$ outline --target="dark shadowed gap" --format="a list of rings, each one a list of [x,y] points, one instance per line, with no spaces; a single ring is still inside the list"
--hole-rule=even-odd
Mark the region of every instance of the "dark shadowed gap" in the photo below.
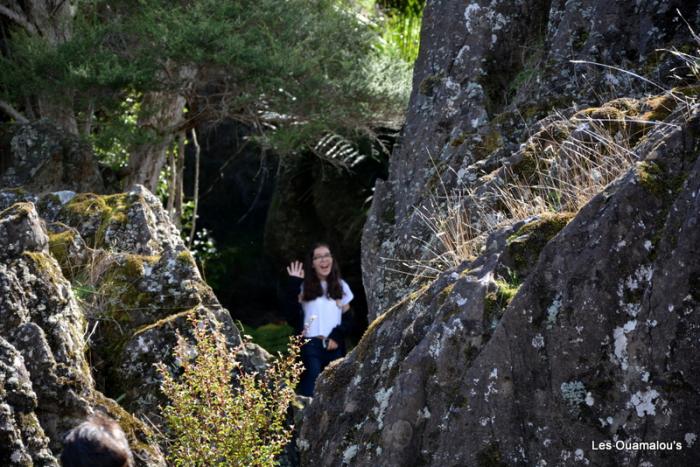
[[[204,274],[219,299],[235,318],[249,327],[284,321],[279,302],[279,293],[286,279],[285,266],[294,259],[301,260],[310,243],[320,240],[330,242],[342,269],[343,276],[355,294],[353,305],[357,326],[354,338],[358,339],[367,327],[367,305],[362,282],[360,254],[360,241],[365,218],[370,205],[373,185],[377,178],[386,178],[388,154],[381,155],[375,148],[374,157],[357,158],[351,170],[337,168],[309,153],[281,157],[261,149],[259,145],[248,140],[250,129],[231,120],[213,126],[198,128],[201,150],[199,218],[196,227],[207,229],[215,241],[218,257],[205,263]],[[193,152],[190,147],[187,156],[185,194],[192,194]],[[390,152],[395,130],[382,130],[382,138]],[[359,153],[371,154],[372,146],[368,140],[358,143]]]

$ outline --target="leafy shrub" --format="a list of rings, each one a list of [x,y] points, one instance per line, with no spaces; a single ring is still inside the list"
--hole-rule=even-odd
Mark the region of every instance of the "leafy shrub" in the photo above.
[[[229,349],[222,333],[217,329],[211,329],[203,322],[191,316],[194,338],[194,346],[180,335],[174,352],[176,362],[181,368],[181,375],[176,378],[163,363],[157,368],[163,378],[162,389],[170,403],[162,411],[168,427],[168,459],[175,465],[198,466],[272,466],[291,436],[291,427],[285,423],[288,407],[295,397],[294,389],[301,371],[301,365],[297,362],[299,341],[291,342],[289,354],[272,362],[264,374],[245,372],[236,358],[236,349]]]

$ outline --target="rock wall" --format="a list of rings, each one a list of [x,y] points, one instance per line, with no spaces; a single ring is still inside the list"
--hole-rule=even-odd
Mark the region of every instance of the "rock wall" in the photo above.
[[[673,79],[673,69],[681,64],[663,48],[693,51],[697,47],[688,26],[698,27],[698,1],[518,1],[483,1],[464,2],[428,1],[424,14],[420,53],[415,66],[411,99],[402,135],[391,157],[389,179],[377,184],[363,239],[363,278],[368,298],[370,321],[411,291],[406,275],[394,272],[402,260],[420,257],[425,254],[423,245],[429,233],[416,210],[440,189],[436,179],[449,188],[476,188],[536,130],[536,122],[557,110],[564,113],[600,104],[617,97],[637,97],[646,92],[660,93],[656,86],[605,66],[610,65],[646,76],[663,89],[684,84]],[[573,59],[600,63],[604,66],[572,64]]]
[[[189,337],[191,325],[187,318],[192,314],[222,329],[232,347],[242,342],[229,314],[203,280],[193,259],[157,198],[139,185],[129,192],[106,195],[74,192],[83,176],[50,178],[47,174],[61,173],[62,161],[81,159],[85,148],[53,131],[42,132],[44,123],[17,127],[11,139],[11,167],[5,170],[2,180],[6,187],[0,191],[0,368],[0,418],[0,465],[57,465],[64,434],[96,410],[102,410],[117,420],[126,432],[138,465],[166,465],[151,428],[140,420],[144,417],[157,424],[161,423],[158,406],[163,400],[154,363],[162,362],[176,369],[172,356],[177,332]],[[238,355],[248,368],[263,368],[269,355],[255,345],[247,345]],[[19,160],[33,161],[40,170],[27,172],[22,180],[15,177]],[[46,147],[64,147],[62,158],[56,159]]]
[[[321,374],[298,441],[303,465],[489,465],[697,465],[700,461],[697,418],[700,412],[700,383],[695,374],[700,305],[696,291],[700,265],[697,259],[700,180],[700,110],[696,100],[697,76],[671,79],[674,57],[660,47],[696,50],[687,25],[675,15],[678,7],[693,28],[698,22],[698,2],[441,2],[427,4],[408,120],[392,157],[389,179],[378,185],[363,239],[363,272],[373,321],[355,350]],[[632,155],[632,166],[577,212],[545,214],[503,226],[488,237],[476,258],[438,274],[436,280],[417,284],[391,270],[389,260],[424,259],[433,239],[416,209],[454,187],[481,193],[531,176],[533,164],[546,163],[551,168],[562,162],[565,147],[585,141],[583,134],[593,126],[604,127],[612,142]],[[569,63],[574,58],[614,65],[643,74],[668,88],[679,86],[672,94],[603,66],[584,66]],[[482,208],[496,215],[503,200],[490,199]]]
[[[3,390],[0,395],[3,418],[3,440],[0,444],[0,459],[4,465],[58,465],[55,456],[60,452],[63,435],[96,409],[103,410],[119,421],[124,428],[140,465],[166,465],[157,446],[148,446],[150,429],[96,390],[84,350],[89,346],[86,340],[86,317],[74,294],[70,284],[63,275],[59,264],[49,250],[49,237],[33,203],[19,202],[0,212],[0,237],[6,240],[0,258],[0,282],[3,292],[0,301],[0,346],[2,350]]]

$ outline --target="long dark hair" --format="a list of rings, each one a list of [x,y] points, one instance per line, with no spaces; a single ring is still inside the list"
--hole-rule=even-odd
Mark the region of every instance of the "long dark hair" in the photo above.
[[[319,242],[312,245],[305,259],[304,266],[304,279],[302,301],[311,301],[323,295],[323,289],[320,281],[313,267],[313,260],[314,252],[317,248],[324,247],[331,251],[330,246],[324,242]],[[340,270],[337,261],[333,258],[331,270],[326,280],[327,284],[327,297],[334,299],[341,299],[343,295]]]

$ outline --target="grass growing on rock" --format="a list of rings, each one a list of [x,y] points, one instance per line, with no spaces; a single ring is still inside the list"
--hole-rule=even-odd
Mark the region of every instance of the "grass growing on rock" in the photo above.
[[[423,250],[422,259],[403,262],[405,274],[412,276],[414,284],[434,279],[443,272],[475,258],[479,255],[489,235],[500,228],[531,218],[541,218],[546,225],[537,225],[538,235],[529,235],[534,240],[549,241],[554,235],[546,235],[550,226],[557,232],[594,196],[636,163],[636,156],[631,147],[638,131],[631,123],[639,125],[640,114],[652,108],[662,119],[672,104],[662,96],[657,99],[645,99],[640,101],[619,99],[598,107],[581,110],[569,118],[561,116],[552,119],[528,139],[527,143],[498,170],[464,189],[448,190],[441,177],[435,188],[442,189],[441,195],[432,195],[425,204],[417,209],[415,214],[424,225],[429,236],[421,239]],[[644,119],[655,116],[645,114]]]
[[[95,247],[103,245],[107,229],[112,225],[125,225],[128,220],[128,210],[132,203],[127,192],[113,195],[98,195],[90,193],[82,193],[77,195],[62,208],[61,215],[68,225],[77,228],[81,225],[89,224],[90,229],[81,229],[86,242]]]

